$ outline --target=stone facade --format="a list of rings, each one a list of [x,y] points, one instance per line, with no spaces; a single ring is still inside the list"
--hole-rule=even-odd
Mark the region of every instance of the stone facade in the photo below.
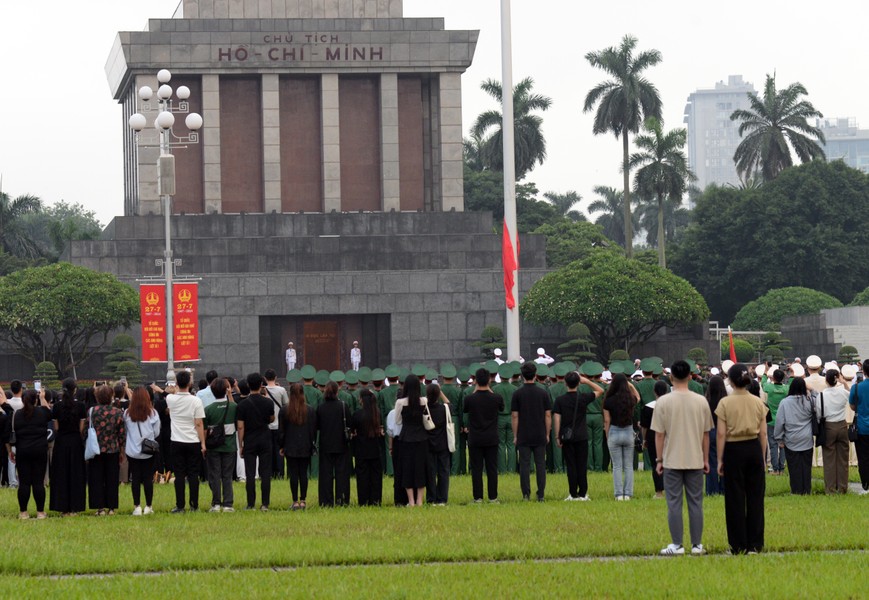
[[[842,346],[849,345],[856,347],[860,358],[869,358],[869,307],[864,306],[820,310],[820,313],[787,318],[782,321],[782,335],[791,341],[793,350],[789,354],[802,357],[812,354],[820,355],[824,361],[836,359]]]

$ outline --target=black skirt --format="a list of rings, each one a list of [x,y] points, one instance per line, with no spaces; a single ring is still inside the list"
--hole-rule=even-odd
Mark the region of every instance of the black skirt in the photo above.
[[[401,474],[402,486],[406,489],[418,489],[426,486],[427,480],[426,475],[427,471],[428,441],[422,441],[420,442],[402,442],[400,455],[401,465]]]
[[[79,433],[65,433],[58,436],[55,441],[50,468],[50,499],[49,506],[50,510],[65,513],[83,512],[86,508],[86,476],[84,454],[84,444]]]

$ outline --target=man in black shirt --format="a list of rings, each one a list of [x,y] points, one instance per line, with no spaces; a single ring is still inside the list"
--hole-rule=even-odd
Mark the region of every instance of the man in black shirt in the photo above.
[[[492,392],[489,386],[490,372],[482,367],[476,371],[476,390],[464,399],[463,410],[463,427],[468,436],[473,495],[475,503],[481,503],[483,496],[482,474],[484,462],[487,476],[488,497],[490,502],[498,502],[498,417],[505,403],[502,397]]]
[[[547,390],[535,383],[537,369],[535,363],[527,362],[520,367],[524,383],[512,396],[511,407],[512,428],[514,435],[514,443],[518,449],[520,462],[520,484],[524,500],[530,500],[530,462],[532,454],[535,462],[537,485],[537,501],[544,502],[546,478],[545,452],[549,439],[549,433],[551,429],[551,402]]]
[[[275,418],[272,400],[263,395],[264,379],[260,373],[252,373],[246,378],[251,394],[239,403],[237,410],[237,430],[240,452],[245,464],[247,501],[246,511],[255,509],[257,461],[259,461],[259,474],[261,482],[262,511],[268,511],[270,499],[270,483],[272,471],[272,438],[268,426]]]
[[[589,438],[586,420],[587,406],[603,393],[602,388],[590,380],[573,371],[566,374],[564,379],[567,389],[567,393],[558,397],[553,408],[554,418],[554,432],[558,446],[562,448],[569,486],[569,494],[565,501],[588,501],[587,491],[588,487],[587,479]],[[580,382],[592,389],[592,393],[577,393]]]

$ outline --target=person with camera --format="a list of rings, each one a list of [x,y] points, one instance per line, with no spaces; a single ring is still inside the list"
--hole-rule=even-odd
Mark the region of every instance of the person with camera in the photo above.
[[[589,501],[587,479],[589,438],[586,420],[586,411],[589,405],[603,394],[603,389],[592,381],[572,370],[563,377],[568,392],[556,398],[553,409],[554,431],[557,444],[561,449],[567,473],[569,494],[565,501]],[[587,385],[593,391],[590,393],[578,393],[579,384]]]
[[[153,514],[152,506],[157,454],[159,454],[160,417],[154,407],[148,388],[142,386],[133,391],[129,407],[124,414],[126,433],[126,451],[131,479],[131,490],[134,507],[132,515],[137,516]],[[140,503],[142,487],[144,488],[145,504],[144,510]]]
[[[266,513],[269,509],[272,468],[272,438],[269,426],[275,419],[272,400],[265,395],[265,381],[261,373],[252,373],[245,378],[250,391],[250,395],[239,403],[237,411],[237,430],[240,452],[244,462],[246,477],[247,510],[254,510],[256,500],[256,479],[257,467],[260,479],[262,504],[260,510]]]
[[[51,416],[49,405],[45,399],[44,391],[26,390],[21,396],[22,408],[11,415],[11,433],[8,434],[6,447],[10,463],[18,469],[18,487],[19,519],[29,519],[28,506],[32,492],[36,506],[37,519],[45,519],[45,484],[44,480],[48,458],[48,447],[47,430]]]

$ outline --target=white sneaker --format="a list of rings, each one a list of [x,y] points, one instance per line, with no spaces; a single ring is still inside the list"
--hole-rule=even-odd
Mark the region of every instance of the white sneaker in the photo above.
[[[625,500],[625,496],[622,496],[620,495],[615,497],[616,501],[623,501]]]
[[[683,546],[674,544],[671,543],[660,551],[660,555],[667,556],[685,555],[685,550]]]
[[[702,544],[696,544],[698,545],[693,545],[691,551],[691,555],[698,556],[704,555],[706,553],[704,548]]]
[[[132,516],[141,516],[143,515],[143,511],[141,507],[142,506],[136,506],[132,512]]]
[[[146,506],[144,509],[143,514],[146,515],[151,515],[153,514],[153,510],[151,506]]]
[[[574,500],[588,502],[586,501],[591,501],[590,497],[587,496],[587,495],[576,498],[574,498]]]
[[[869,494],[869,490],[861,489],[861,490],[856,493],[861,496]]]
[[[233,507],[231,506],[227,506],[222,508],[223,512],[230,513],[231,513],[235,512]]]
[[[565,498],[564,501],[578,501],[579,499],[578,497],[574,497],[570,495],[567,495],[569,496]]]
[[[211,513],[217,513],[221,512],[221,506],[219,505],[213,505],[208,512]]]

